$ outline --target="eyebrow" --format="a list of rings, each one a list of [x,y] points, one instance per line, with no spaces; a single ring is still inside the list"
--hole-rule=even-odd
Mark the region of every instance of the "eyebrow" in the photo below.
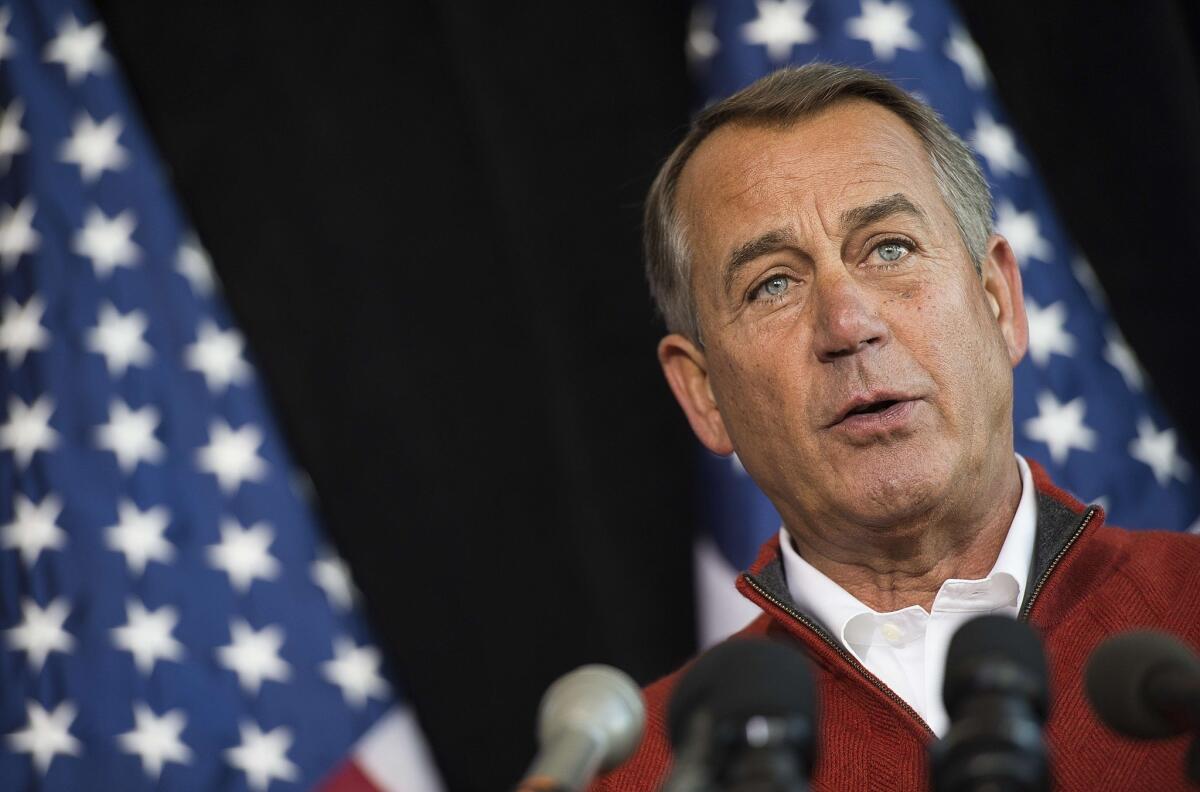
[[[740,245],[729,255],[723,268],[723,277],[725,292],[730,293],[739,272],[745,265],[759,257],[789,247],[796,247],[798,243],[792,231],[782,228],[768,231]],[[908,215],[922,221],[926,220],[925,214],[902,193],[895,193],[867,204],[844,211],[839,218],[841,231],[845,235],[884,219],[898,215]]]
[[[841,214],[840,223],[843,235],[847,235],[853,231],[890,217],[901,214],[906,214],[923,221],[926,219],[925,214],[900,192],[884,197],[865,205],[846,210]]]
[[[764,233],[737,247],[729,256],[724,267],[724,283],[726,294],[731,291],[739,271],[748,263],[759,257],[796,244],[795,238],[792,232],[786,229],[775,229]]]

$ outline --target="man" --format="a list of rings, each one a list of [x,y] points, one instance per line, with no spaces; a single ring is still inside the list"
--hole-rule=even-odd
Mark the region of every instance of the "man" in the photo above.
[[[1053,697],[1047,734],[1057,789],[1163,789],[1183,786],[1183,739],[1136,745],[1101,727],[1082,693],[1082,664],[1104,637],[1128,627],[1155,627],[1200,645],[1200,538],[1161,533],[1134,534],[1103,526],[1103,513],[1056,488],[1038,466],[1013,455],[1012,370],[1026,352],[1027,330],[1019,267],[1008,241],[991,233],[992,201],[970,150],[927,107],[885,80],[859,70],[817,64],[776,73],[702,112],[660,173],[648,198],[646,242],[650,285],[671,332],[657,349],[665,377],[698,438],[715,454],[735,453],[783,517],[783,528],[737,585],[764,612],[743,632],[796,644],[814,660],[821,706],[815,789],[926,789],[928,744],[949,727],[941,699],[942,671],[950,635],[967,619],[990,612],[1029,620],[1044,638]],[[647,688],[648,733],[632,761],[599,781],[598,790],[657,790],[670,767],[663,712],[678,673]]]

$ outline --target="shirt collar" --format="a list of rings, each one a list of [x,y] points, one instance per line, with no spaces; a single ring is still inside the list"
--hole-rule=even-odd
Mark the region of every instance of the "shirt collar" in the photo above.
[[[857,615],[876,613],[802,558],[794,548],[785,528],[780,528],[781,554],[788,590],[794,603],[803,610],[814,616],[834,634],[844,639],[846,625]],[[1020,455],[1015,455],[1021,477],[1022,489],[1020,500],[1004,542],[991,571],[984,580],[993,580],[1002,575],[1016,584],[1016,601],[1018,605],[1023,599],[1032,558],[1036,531],[1036,494],[1029,466]]]

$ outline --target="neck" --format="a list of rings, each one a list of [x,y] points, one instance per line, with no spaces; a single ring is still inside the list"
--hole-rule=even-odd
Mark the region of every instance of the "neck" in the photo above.
[[[795,549],[807,562],[874,611],[888,612],[914,605],[930,610],[940,586],[948,579],[978,579],[986,576],[994,565],[1020,502],[1022,487],[1020,472],[1011,454],[1007,463],[977,487],[955,487],[956,491],[968,494],[963,504],[946,503],[941,508],[895,524],[881,531],[879,527],[826,519],[787,521],[787,528]]]

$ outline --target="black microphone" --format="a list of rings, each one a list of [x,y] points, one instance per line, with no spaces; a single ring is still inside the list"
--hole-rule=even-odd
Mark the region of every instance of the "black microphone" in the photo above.
[[[668,710],[668,731],[676,756],[674,770],[662,792],[701,792],[712,789],[727,792],[804,792],[815,758],[815,690],[806,660],[799,652],[778,643],[760,639],[732,640],[719,645],[697,660],[675,688]]]
[[[1110,728],[1126,736],[1138,739],[1158,739],[1189,732],[1198,737],[1189,750],[1187,773],[1193,782],[1200,783],[1200,658],[1188,647],[1171,636],[1157,631],[1140,630],[1122,633],[1107,640],[1096,649],[1089,660],[1085,678],[1087,696],[1093,708]]]
[[[615,767],[630,757],[638,745],[644,729],[645,717],[644,703],[638,686],[623,672],[606,665],[586,665],[566,674],[554,682],[543,695],[539,710],[539,752],[527,774],[517,787],[518,792],[577,792],[584,789],[598,773]]]
[[[943,697],[952,724],[944,738],[931,745],[931,764],[934,792],[1040,792],[1049,789],[1049,767],[1042,732],[1048,709],[1047,675],[1046,662],[1039,638],[1028,625],[1003,616],[989,615],[969,620],[952,637],[947,656]]]

